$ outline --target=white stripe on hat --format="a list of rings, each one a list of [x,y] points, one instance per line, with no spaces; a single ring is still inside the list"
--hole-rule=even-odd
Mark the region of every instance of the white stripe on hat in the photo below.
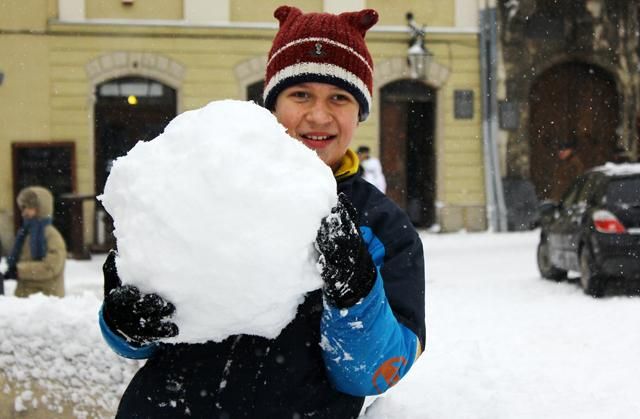
[[[361,79],[354,74],[337,65],[324,63],[298,63],[284,68],[273,75],[264,89],[263,99],[266,99],[273,88],[281,82],[287,79],[304,74],[324,76],[332,76],[343,80],[352,85],[362,93],[365,98],[369,111],[371,108],[371,95],[367,87]]]
[[[318,37],[310,37],[308,38],[303,38],[295,40],[286,44],[280,48],[272,55],[267,64],[267,68],[274,58],[286,49],[299,44],[307,42],[324,42],[331,45],[344,49],[351,53],[360,59],[366,66],[371,74],[373,74],[373,70],[365,58],[352,48],[344,44],[340,43],[328,38]]]

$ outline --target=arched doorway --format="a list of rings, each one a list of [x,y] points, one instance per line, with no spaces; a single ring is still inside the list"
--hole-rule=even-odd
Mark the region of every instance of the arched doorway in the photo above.
[[[554,187],[566,184],[566,179],[558,179],[557,171],[560,164],[558,156],[559,145],[570,138],[576,145],[575,151],[585,170],[594,166],[602,164],[611,159],[616,145],[616,129],[618,125],[619,103],[615,80],[610,74],[598,67],[590,64],[572,62],[555,66],[543,73],[533,84],[529,95],[530,123],[529,129],[530,149],[530,173],[539,199],[546,199],[554,195]]]
[[[116,158],[124,155],[139,141],[147,141],[153,139],[163,131],[168,122],[176,116],[177,106],[175,90],[155,80],[138,77],[125,77],[106,81],[96,86],[94,115],[95,119],[95,190],[97,195],[102,193],[113,162]],[[99,203],[96,213],[96,237],[94,241],[98,247],[111,248],[115,243],[112,234],[113,229],[112,221]]]
[[[417,80],[398,80],[382,86],[380,116],[381,137],[380,157],[387,181],[387,195],[407,211],[413,224],[420,227],[430,227],[435,221],[435,178],[436,172],[435,163],[435,121],[436,99],[435,90]]]

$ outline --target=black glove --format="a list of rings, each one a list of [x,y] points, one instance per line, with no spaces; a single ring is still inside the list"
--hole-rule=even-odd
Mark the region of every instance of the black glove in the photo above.
[[[4,279],[18,279],[17,272],[17,270],[15,266],[11,267],[10,266],[4,274]]]
[[[123,285],[118,275],[115,260],[116,252],[111,250],[103,266],[104,282],[104,292],[103,315],[105,321],[110,328],[134,344],[142,345],[147,344],[162,338],[172,337],[178,335],[178,326],[169,320],[175,310],[174,305],[156,294],[142,294],[137,287],[130,285]]]
[[[372,259],[363,242],[356,224],[357,212],[345,194],[339,193],[337,205],[331,210],[331,214],[324,218],[318,231],[315,245],[320,254],[319,261],[322,268],[321,275],[324,282],[324,294],[330,303],[339,308],[347,308],[352,306],[369,293],[374,285],[377,273]]]

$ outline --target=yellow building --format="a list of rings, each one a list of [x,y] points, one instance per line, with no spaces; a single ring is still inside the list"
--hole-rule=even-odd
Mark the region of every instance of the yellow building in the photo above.
[[[136,141],[154,138],[174,115],[221,98],[257,99],[260,95],[267,53],[277,25],[272,11],[283,2],[240,0],[1,0],[0,5],[0,240],[5,254],[12,243],[19,216],[13,199],[23,185],[38,183],[52,188],[59,202],[56,221],[77,256],[89,246],[98,248],[108,246],[109,224],[94,196],[101,193],[112,159],[125,153]],[[289,2],[304,10],[337,12],[372,7],[380,12],[380,22],[366,35],[375,63],[374,104],[370,118],[363,124],[353,146],[368,145],[381,160],[389,186],[388,194],[409,212],[419,227],[438,227],[445,231],[486,229],[486,217],[477,0],[420,1],[348,0],[308,0]],[[405,15],[410,10],[419,24],[426,25],[426,47],[434,56],[421,79],[412,78],[406,61],[410,36]]]

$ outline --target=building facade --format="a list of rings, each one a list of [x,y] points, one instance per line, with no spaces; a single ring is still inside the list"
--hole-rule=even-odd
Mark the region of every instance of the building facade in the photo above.
[[[15,229],[20,222],[14,198],[22,186],[39,183],[52,189],[57,200],[55,223],[60,227],[76,256],[92,247],[98,249],[109,247],[110,224],[95,196],[101,194],[112,160],[124,154],[139,140],[152,140],[176,114],[205,105],[209,101],[230,98],[259,100],[267,54],[277,27],[272,12],[281,2],[235,0],[8,0],[0,2],[0,201],[0,240],[5,254],[12,243]],[[369,7],[380,11],[380,21],[366,36],[375,64],[374,105],[369,119],[363,123],[353,146],[368,145],[381,158],[389,186],[389,195],[408,211],[417,225],[451,231],[462,229],[481,230],[486,228],[479,47],[477,0],[387,2],[382,0],[336,1],[307,0],[293,2],[304,11],[338,12]],[[411,11],[420,25],[426,25],[425,43],[433,57],[422,78],[412,77],[407,64],[407,50],[410,37],[405,14]]]

